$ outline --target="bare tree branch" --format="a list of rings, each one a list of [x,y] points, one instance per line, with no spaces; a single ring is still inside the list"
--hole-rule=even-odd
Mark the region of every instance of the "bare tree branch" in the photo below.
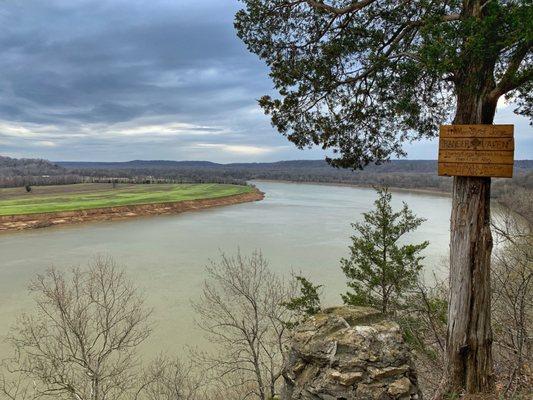
[[[38,276],[29,288],[34,295],[38,312],[32,315],[24,315],[14,328],[8,340],[15,352],[15,356],[2,362],[8,374],[2,374],[0,390],[11,399],[33,399],[46,397],[85,400],[115,400],[127,398],[127,394],[137,383],[137,357],[135,348],[147,338],[150,332],[147,323],[150,313],[144,305],[144,300],[113,261],[108,258],[97,258],[86,270],[74,269],[70,276],[52,268],[46,274]]]
[[[234,258],[223,255],[218,263],[213,263],[206,267],[208,278],[204,284],[203,294],[200,300],[193,305],[198,316],[198,325],[205,332],[206,336],[217,348],[214,352],[196,352],[195,356],[201,360],[206,369],[226,390],[237,389],[242,399],[253,396],[262,400],[273,398],[277,393],[280,382],[283,359],[283,347],[287,337],[284,324],[290,321],[291,313],[281,304],[291,297],[295,287],[286,284],[268,269],[268,264],[261,254],[256,252],[249,257],[238,254]]]

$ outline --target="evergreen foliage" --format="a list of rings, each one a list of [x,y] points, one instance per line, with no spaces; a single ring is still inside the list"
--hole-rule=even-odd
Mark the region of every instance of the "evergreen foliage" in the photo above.
[[[317,314],[321,310],[320,295],[320,289],[323,285],[315,285],[306,278],[302,276],[295,276],[295,278],[300,287],[299,287],[301,295],[293,298],[283,304],[288,310],[292,311],[301,319],[311,315]]]
[[[449,118],[455,107],[466,114],[482,112],[484,123],[489,123],[495,112],[498,98],[505,96],[515,99],[518,113],[531,117],[532,103],[531,89],[532,85],[533,8],[530,0],[496,1],[444,1],[426,0],[404,1],[369,0],[242,0],[244,8],[236,14],[235,24],[238,35],[254,53],[266,63],[279,96],[264,95],[259,103],[279,131],[300,148],[316,145],[332,149],[337,157],[329,160],[334,166],[356,168],[405,154],[402,142],[437,136],[439,125]],[[471,109],[469,103],[480,101],[480,105]]]
[[[429,245],[428,240],[418,244],[402,244],[400,240],[404,235],[416,229],[425,220],[416,216],[405,203],[400,211],[394,212],[391,205],[392,196],[386,187],[377,189],[378,199],[374,202],[375,209],[363,214],[364,222],[351,224],[358,233],[351,238],[350,257],[341,259],[341,266],[344,273],[349,280],[348,285],[351,290],[342,296],[344,302],[349,305],[370,306],[378,308],[384,313],[396,310],[400,305],[408,290],[418,282],[418,276],[422,266],[421,262],[424,258],[420,253]]]

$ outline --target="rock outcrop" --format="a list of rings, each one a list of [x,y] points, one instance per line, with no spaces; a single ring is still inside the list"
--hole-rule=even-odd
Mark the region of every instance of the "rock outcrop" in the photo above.
[[[402,400],[421,399],[421,394],[418,388],[416,374],[412,364],[409,350],[404,342],[399,326],[375,310],[363,307],[340,307],[327,309],[309,319],[295,328],[292,334],[288,359],[284,367],[285,385],[282,400],[377,400],[398,399]]]

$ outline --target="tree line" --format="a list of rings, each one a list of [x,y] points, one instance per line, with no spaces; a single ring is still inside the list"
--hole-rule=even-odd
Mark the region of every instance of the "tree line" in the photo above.
[[[69,162],[53,164],[45,160],[22,159],[18,160],[0,156],[0,186],[9,187],[23,186],[28,182],[35,185],[89,182],[108,182],[114,179],[132,183],[170,182],[183,183],[229,183],[242,184],[246,181],[257,179],[303,182],[348,184],[370,186],[384,186],[411,189],[426,189],[450,192],[452,183],[450,178],[437,176],[436,171],[437,165],[436,161],[424,160],[396,160],[377,165],[369,165],[363,170],[346,170],[333,168],[321,160],[309,160],[262,163],[219,164],[207,162],[139,161],[115,163]],[[516,161],[514,178],[510,180],[495,180],[492,193],[497,197],[517,186],[533,191],[533,160]]]
[[[78,174],[70,172],[64,168],[47,160],[41,159],[17,159],[8,157],[0,156],[0,187],[23,187],[27,185],[55,185],[79,183],[82,182],[82,176]]]

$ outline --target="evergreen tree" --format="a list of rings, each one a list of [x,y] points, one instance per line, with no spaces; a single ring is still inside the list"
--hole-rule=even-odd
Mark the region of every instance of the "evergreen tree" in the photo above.
[[[299,320],[305,319],[306,317],[317,314],[321,310],[320,293],[320,289],[323,285],[315,285],[303,276],[295,276],[295,278],[300,287],[300,296],[294,297],[288,301],[283,303],[283,306],[289,310],[294,312]],[[288,326],[294,326],[300,322],[289,323]]]
[[[373,306],[385,313],[395,310],[399,306],[404,295],[417,281],[419,273],[422,267],[421,262],[424,258],[420,253],[429,245],[427,241],[417,244],[400,244],[399,242],[403,235],[416,229],[425,220],[416,216],[405,203],[400,211],[394,212],[391,206],[391,195],[387,188],[377,189],[378,198],[375,202],[375,209],[363,214],[364,222],[351,224],[359,234],[352,237],[351,254],[348,259],[341,259],[341,268],[349,280],[348,286],[353,290],[341,296],[346,304],[353,305]]]

